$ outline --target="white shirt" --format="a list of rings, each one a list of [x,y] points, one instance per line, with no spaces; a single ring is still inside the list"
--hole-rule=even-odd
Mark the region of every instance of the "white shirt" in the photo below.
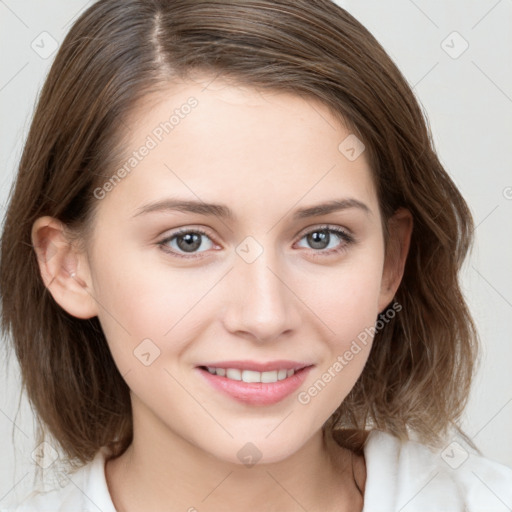
[[[415,441],[401,442],[389,434],[378,431],[371,431],[364,449],[367,471],[363,512],[503,512],[512,510],[512,469],[472,452],[468,452],[459,444],[452,442],[443,451],[435,452]],[[70,480],[64,487],[42,493],[33,492],[16,508],[10,508],[8,512],[116,512],[108,490],[105,475],[105,452],[103,448],[90,463],[69,475]]]

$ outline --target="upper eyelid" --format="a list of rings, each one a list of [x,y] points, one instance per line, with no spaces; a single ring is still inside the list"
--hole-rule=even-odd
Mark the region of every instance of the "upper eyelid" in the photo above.
[[[352,236],[352,231],[347,228],[341,226],[330,224],[321,224],[314,226],[305,228],[299,232],[296,236],[300,236],[302,237],[311,232],[317,231],[328,230],[337,231],[341,231],[345,233],[350,236]]]

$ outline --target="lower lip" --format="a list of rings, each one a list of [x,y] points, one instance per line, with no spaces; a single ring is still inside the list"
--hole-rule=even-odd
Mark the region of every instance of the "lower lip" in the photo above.
[[[196,368],[202,375],[213,387],[240,402],[252,405],[271,405],[279,402],[298,389],[305,379],[312,366],[308,366],[294,373],[295,374],[275,383],[248,383],[231,379],[213,374],[201,368]]]

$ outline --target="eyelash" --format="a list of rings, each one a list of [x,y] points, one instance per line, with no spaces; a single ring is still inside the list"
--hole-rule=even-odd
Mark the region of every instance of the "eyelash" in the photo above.
[[[335,254],[341,253],[347,249],[347,246],[355,242],[354,237],[342,229],[337,227],[323,225],[306,232],[300,237],[300,240],[313,233],[318,232],[324,232],[333,233],[339,237],[345,243],[341,243],[339,247],[330,250],[322,249],[312,249],[314,258],[325,257]],[[179,230],[157,243],[163,251],[175,257],[187,259],[194,259],[199,258],[201,253],[186,255],[177,252],[168,248],[166,244],[181,235],[193,233],[203,235],[209,238],[213,242],[211,235],[207,232],[199,228],[192,229],[188,228],[184,228]]]

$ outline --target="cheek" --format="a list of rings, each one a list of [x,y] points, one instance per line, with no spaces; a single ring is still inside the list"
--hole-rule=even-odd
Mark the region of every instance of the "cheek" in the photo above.
[[[98,316],[114,358],[123,376],[129,370],[140,366],[137,356],[139,351],[150,352],[151,358],[171,352],[178,356],[186,344],[187,337],[182,334],[201,310],[200,300],[214,285],[218,277],[210,274],[193,275],[189,272],[160,265],[141,264],[140,258],[130,258],[129,253],[125,251],[122,259],[110,251],[108,259],[100,256],[107,253],[98,248],[96,260],[102,263],[94,267],[94,285],[95,297],[100,305],[100,312]]]
[[[322,362],[316,374],[310,379],[305,390],[304,403],[307,403],[322,390],[322,398],[315,401],[314,408],[321,408],[324,414],[334,411],[350,391],[359,377],[367,360],[372,344],[374,330],[379,311],[378,307],[382,272],[382,259],[369,253],[367,257],[363,254],[358,255],[351,264],[341,265],[337,271],[326,273],[324,277],[320,275],[313,281],[304,282],[300,293],[305,297],[324,327],[322,336],[324,340]],[[375,254],[380,254],[377,246]]]
[[[368,250],[357,254],[338,266],[319,272],[315,276],[307,277],[297,281],[300,285],[298,293],[311,307],[335,340],[334,344],[341,348],[351,339],[367,328],[374,325],[377,318],[381,286],[382,270],[382,260],[378,244],[374,251]]]

